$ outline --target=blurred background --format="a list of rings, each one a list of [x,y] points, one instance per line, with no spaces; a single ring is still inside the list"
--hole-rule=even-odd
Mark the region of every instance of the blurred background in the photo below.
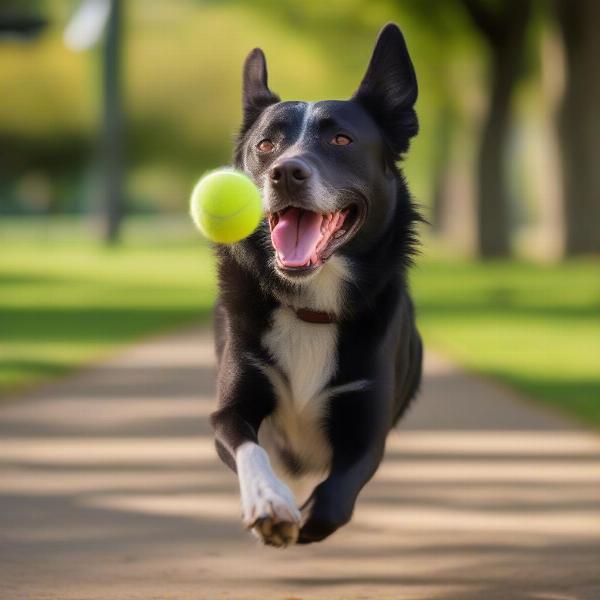
[[[205,170],[228,163],[240,114],[241,67],[248,50],[260,45],[267,54],[271,87],[285,99],[348,99],[363,76],[378,29],[387,21],[396,21],[404,32],[417,71],[420,93],[417,105],[421,128],[403,165],[416,201],[430,223],[422,228],[423,252],[411,276],[420,325],[428,344],[471,370],[497,378],[534,399],[550,403],[589,425],[600,425],[600,168],[600,79],[598,75],[600,3],[593,0],[331,0],[327,2],[279,0],[2,0],[0,10],[0,397],[13,398],[18,390],[98,358],[143,335],[209,318],[215,287],[212,254],[193,229],[186,213],[190,187]]]

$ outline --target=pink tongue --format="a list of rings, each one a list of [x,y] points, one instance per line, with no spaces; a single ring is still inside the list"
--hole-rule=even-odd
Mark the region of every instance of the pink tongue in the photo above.
[[[315,252],[318,243],[322,236],[321,229],[323,218],[321,214],[297,208],[289,208],[284,214],[280,215],[277,224],[273,228],[271,234],[273,244],[281,261],[285,266],[296,267],[307,265]]]

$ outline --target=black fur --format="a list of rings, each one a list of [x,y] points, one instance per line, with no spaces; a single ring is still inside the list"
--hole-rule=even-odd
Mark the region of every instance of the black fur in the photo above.
[[[295,194],[276,192],[268,187],[268,173],[285,156],[300,156],[329,188],[338,190],[335,200],[339,208],[351,201],[362,207],[364,222],[353,238],[335,252],[351,264],[351,281],[346,284],[345,302],[340,309],[336,372],[328,387],[364,378],[372,382],[368,389],[331,397],[323,426],[332,449],[332,463],[328,477],[317,487],[303,509],[304,521],[298,542],[305,543],[322,540],[350,519],[358,492],[376,471],[383,454],[386,436],[416,394],[420,382],[422,349],[407,285],[407,272],[417,248],[416,224],[421,220],[396,162],[407,149],[418,128],[414,105],[417,95],[416,78],[402,34],[394,24],[383,28],[364,79],[350,100],[315,103],[283,102],[268,88],[266,65],[262,51],[256,48],[247,59],[244,71],[244,117],[235,152],[234,164],[254,178],[263,189],[272,210],[290,203],[309,209],[314,204],[314,188]],[[277,400],[270,382],[256,364],[257,360],[277,368],[277,358],[269,355],[261,340],[271,323],[272,312],[281,305],[282,298],[293,298],[302,283],[293,273],[286,273],[276,265],[266,219],[252,236],[233,246],[217,246],[219,290],[215,324],[219,369],[218,382],[219,408],[212,416],[220,457],[235,470],[235,451],[244,441],[256,441],[261,421],[275,409]],[[357,142],[346,148],[330,147],[327,140],[342,126],[352,131]],[[257,155],[256,144],[266,137],[275,139],[276,150],[268,157]],[[291,474],[303,473],[302,459],[282,449]],[[299,137],[310,117],[310,135]]]

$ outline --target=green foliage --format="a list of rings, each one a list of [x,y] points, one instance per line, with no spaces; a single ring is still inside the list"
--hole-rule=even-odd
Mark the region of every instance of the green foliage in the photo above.
[[[240,116],[241,67],[246,54],[256,45],[266,49],[272,87],[285,99],[347,98],[354,92],[366,68],[376,34],[385,21],[396,20],[404,30],[419,73],[421,94],[417,106],[422,130],[410,152],[406,167],[418,200],[425,204],[432,186],[431,165],[436,149],[436,113],[455,75],[447,60],[457,43],[441,27],[455,22],[451,11],[438,7],[439,18],[425,26],[414,1],[405,3],[362,0],[302,3],[268,0],[246,3],[239,0],[206,3],[187,0],[127,3],[123,77],[127,115],[129,190],[136,206],[182,207],[186,201],[188,184],[205,170],[228,162]],[[0,44],[0,170],[6,177],[17,177],[32,170],[48,176],[52,185],[67,172],[79,177],[94,156],[100,112],[100,75],[98,50],[75,54],[63,45],[61,34],[74,3],[60,0],[44,4],[51,25],[37,41],[27,45],[7,41]],[[151,170],[166,175],[153,194],[148,193]]]
[[[597,261],[574,261],[558,266],[543,266],[526,263],[504,262],[481,264],[451,260],[427,259],[421,262],[412,275],[420,326],[429,345],[442,350],[472,371],[497,377],[533,398],[538,398],[571,414],[588,424],[600,425],[600,280]]]

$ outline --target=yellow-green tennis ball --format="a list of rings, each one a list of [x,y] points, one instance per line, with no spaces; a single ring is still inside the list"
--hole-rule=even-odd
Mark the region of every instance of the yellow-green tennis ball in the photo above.
[[[244,174],[230,169],[220,169],[209,173],[201,178],[192,191],[190,206],[190,214],[195,224],[208,239],[218,243],[229,244],[242,240],[254,232],[263,217],[261,194],[251,179]]]

